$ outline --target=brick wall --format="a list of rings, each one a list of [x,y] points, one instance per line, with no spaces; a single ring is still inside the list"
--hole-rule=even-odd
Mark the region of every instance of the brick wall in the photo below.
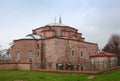
[[[56,64],[59,63],[65,64],[69,62],[72,62],[75,66],[76,69],[78,67],[76,67],[77,65],[76,64],[81,61],[90,61],[89,55],[89,51],[91,54],[95,54],[93,53],[97,52],[98,48],[97,49],[97,44],[91,44],[89,43],[76,41],[72,40],[56,38],[54,38],[50,39],[44,40],[44,57],[46,63],[47,61],[46,69],[56,69]],[[75,52],[75,56],[73,56],[71,55],[71,51],[73,48]],[[80,51],[84,51],[83,52],[84,55],[82,59],[80,56]],[[43,58],[42,56],[41,58]]]
[[[19,62],[29,62],[28,56],[28,52],[31,51],[32,51],[35,56],[37,53],[37,40],[26,40],[24,39],[22,40],[23,39],[15,41],[15,43],[13,47],[12,47],[10,51],[11,55],[11,60],[12,62],[16,62],[17,54],[17,53],[21,54],[19,56],[19,59],[20,57]]]
[[[45,27],[38,28],[34,30],[33,29],[33,34],[37,34],[41,36],[43,38],[56,37],[54,36],[59,37],[66,37],[70,39],[74,39],[80,41],[84,41],[84,37],[83,39],[82,34],[78,33],[78,30],[74,28],[67,26],[61,26],[63,27],[59,26],[51,26],[53,27],[47,26],[43,26]]]
[[[12,70],[17,69],[16,63],[0,63],[0,70]]]
[[[22,70],[30,70],[31,68],[31,64],[29,63],[0,63],[0,70],[17,70],[15,69]]]
[[[44,72],[48,72],[57,73],[70,74],[98,74],[108,72],[115,70],[120,69],[120,67],[113,67],[115,68],[111,68],[100,71],[75,71],[61,70],[55,70],[41,69],[34,69],[31,71]]]
[[[33,29],[33,33],[36,34],[40,35],[43,38],[39,40],[25,39],[19,39],[15,41],[10,53],[11,53],[11,61],[14,62],[27,62],[29,61],[33,63],[33,64],[38,63],[40,63],[40,68],[45,69],[56,69],[57,64],[59,63],[64,64],[64,66],[69,62],[70,62],[74,65],[76,69],[78,65],[77,63],[83,61],[90,61],[89,57],[89,53],[94,54],[98,49],[97,44],[90,43],[82,41],[84,40],[81,33],[78,33],[78,30],[74,28],[68,26],[66,27],[62,26],[57,26],[49,27],[51,26],[46,26],[44,27],[35,29],[34,31]],[[31,51],[33,52],[33,57],[30,58],[32,59],[28,59],[28,52]],[[74,55],[73,57],[71,53],[72,49],[74,49],[75,54]],[[80,52],[82,51],[84,55],[82,59],[80,56]],[[20,56],[20,57],[19,61],[15,60],[19,57],[16,56]],[[55,36],[57,37],[54,37]],[[50,37],[52,38],[49,38]]]

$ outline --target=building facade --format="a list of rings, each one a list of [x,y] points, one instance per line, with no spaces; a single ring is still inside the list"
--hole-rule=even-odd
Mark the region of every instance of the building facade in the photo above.
[[[25,38],[17,39],[19,40],[14,40],[13,44],[11,47],[10,54],[11,52],[11,61],[14,62],[31,62],[34,66],[35,68],[50,69],[60,69],[83,70],[81,71],[88,70],[89,68],[90,56],[95,54],[98,50],[98,45],[94,43],[86,42],[82,36],[82,33],[79,33],[78,30],[72,27],[68,26],[65,25],[60,22],[58,23],[53,23],[46,25],[42,27],[37,28],[33,30],[32,29],[32,34],[28,34]]]

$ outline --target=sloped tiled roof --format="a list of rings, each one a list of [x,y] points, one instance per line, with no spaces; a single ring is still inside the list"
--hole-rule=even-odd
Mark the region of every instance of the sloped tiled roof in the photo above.
[[[116,54],[105,52],[99,52],[95,54],[90,56],[91,57],[116,57]]]

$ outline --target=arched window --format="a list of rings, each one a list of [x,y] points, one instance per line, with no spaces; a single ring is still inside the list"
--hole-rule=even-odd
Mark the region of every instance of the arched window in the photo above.
[[[94,59],[92,57],[91,62],[93,65],[94,63]]]
[[[16,62],[20,61],[20,53],[18,51],[16,54]]]
[[[38,55],[36,56],[40,57],[40,52],[38,50]]]
[[[32,58],[33,57],[33,53],[34,52],[30,51],[28,53],[28,58]]]
[[[37,44],[37,49],[39,49],[39,44]]]
[[[75,52],[73,48],[71,51],[71,56],[75,57],[73,56],[75,56]]]
[[[88,52],[89,56],[91,55],[91,52]]]
[[[102,57],[100,60],[99,58],[99,63],[102,64],[104,63],[104,59]]]
[[[84,56],[83,51],[80,51],[80,58],[84,58]]]
[[[59,37],[61,36],[61,31],[62,30],[58,29],[56,31],[56,36]]]

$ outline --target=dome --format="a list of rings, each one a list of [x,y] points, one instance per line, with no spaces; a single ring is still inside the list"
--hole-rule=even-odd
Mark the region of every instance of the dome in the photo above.
[[[61,23],[51,23],[46,25],[47,26],[67,26]]]
[[[62,23],[61,17],[60,15],[59,22],[56,22],[56,18],[55,17],[54,23],[47,24],[46,26],[67,26],[63,24]]]
[[[25,39],[38,39],[42,38],[38,35],[29,34],[25,36]]]

